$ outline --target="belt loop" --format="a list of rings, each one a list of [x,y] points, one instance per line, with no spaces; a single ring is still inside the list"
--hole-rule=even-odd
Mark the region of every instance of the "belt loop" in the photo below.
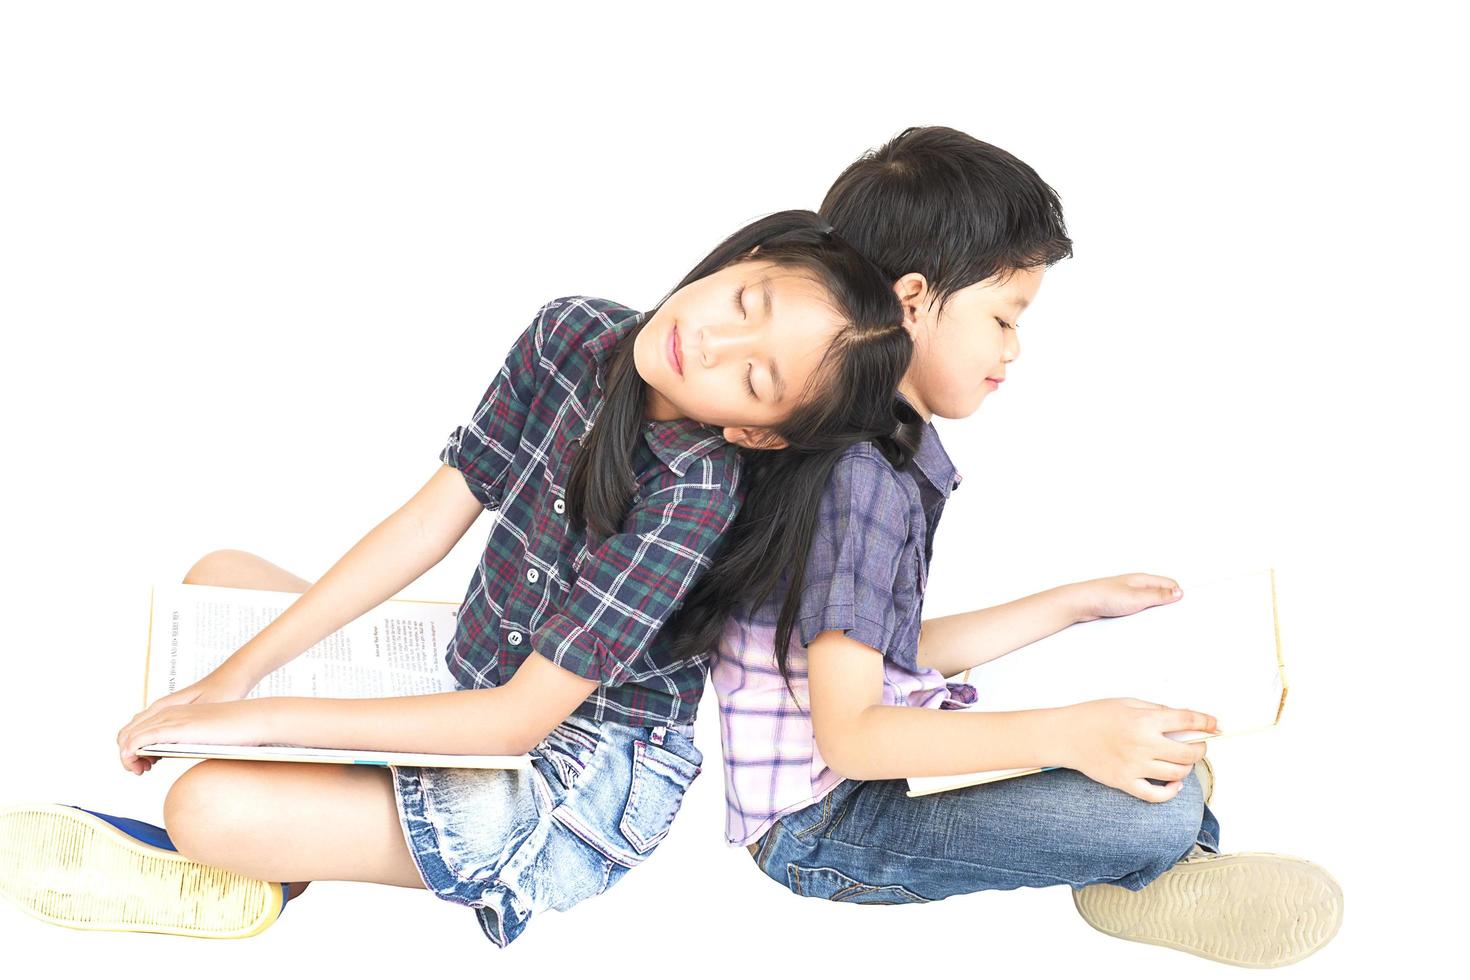
[[[661,725],[651,729],[650,736],[650,743],[656,746],[663,746],[667,730],[666,726]]]

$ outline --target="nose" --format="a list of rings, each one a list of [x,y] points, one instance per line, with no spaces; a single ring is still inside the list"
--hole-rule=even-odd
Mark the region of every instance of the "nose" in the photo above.
[[[756,331],[749,328],[700,328],[694,332],[698,346],[698,358],[702,367],[709,368],[717,364],[720,360],[730,357],[740,357],[749,349]]]
[[[1012,329],[1005,332],[1005,344],[1003,360],[1008,364],[1013,361],[1018,357],[1020,349],[1019,341],[1016,330]]]

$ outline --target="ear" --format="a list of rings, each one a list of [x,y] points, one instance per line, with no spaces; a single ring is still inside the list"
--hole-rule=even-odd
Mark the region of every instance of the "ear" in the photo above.
[[[893,289],[903,308],[905,327],[912,331],[921,315],[928,309],[931,301],[929,286],[926,277],[918,273],[907,273],[894,282]]]
[[[762,427],[732,427],[724,427],[722,434],[726,441],[748,449],[761,450],[777,450],[786,448],[789,444],[780,436],[772,430]]]

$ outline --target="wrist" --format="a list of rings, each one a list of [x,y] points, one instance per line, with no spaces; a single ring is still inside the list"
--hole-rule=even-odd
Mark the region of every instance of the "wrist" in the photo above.
[[[1055,590],[1059,604],[1063,610],[1068,626],[1089,621],[1096,618],[1087,597],[1086,583],[1078,582],[1057,587]]]
[[[1073,706],[1042,709],[1042,732],[1038,742],[1042,745],[1045,759],[1042,765],[1076,769],[1077,755],[1075,749],[1075,734],[1076,720]]]
[[[257,685],[264,675],[253,666],[248,659],[242,659],[238,651],[218,666],[212,673],[215,678],[227,684],[241,688],[241,698]]]

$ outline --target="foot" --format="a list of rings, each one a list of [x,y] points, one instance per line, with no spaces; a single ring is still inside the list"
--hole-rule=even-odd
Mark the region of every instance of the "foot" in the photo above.
[[[282,886],[194,862],[177,853],[164,830],[141,822],[94,813],[72,806],[40,804],[0,807],[0,892],[29,913],[50,923],[79,929],[148,932],[207,938],[241,938],[258,934],[274,922],[287,900]]]
[[[1138,892],[1110,884],[1094,884],[1072,892],[1075,905],[1085,921],[1096,929],[1114,937],[1174,948],[1216,961],[1245,967],[1275,967],[1297,962],[1326,945],[1339,930],[1344,909],[1341,887],[1322,867],[1298,858],[1262,853],[1210,854],[1197,846],[1189,855]]]

